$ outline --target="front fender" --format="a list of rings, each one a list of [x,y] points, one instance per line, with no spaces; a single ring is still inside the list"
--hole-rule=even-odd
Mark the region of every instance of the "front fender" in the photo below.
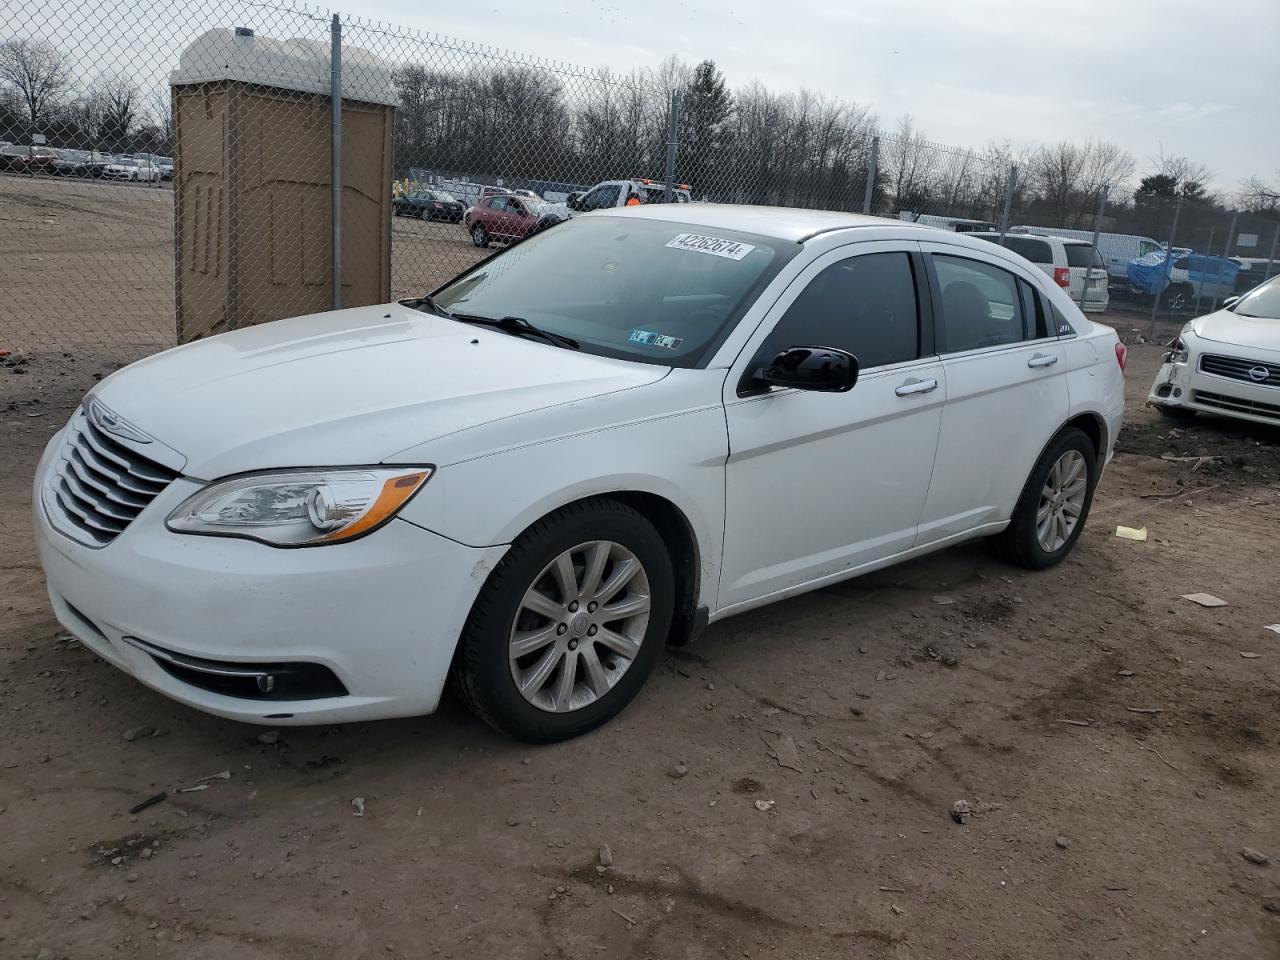
[[[492,546],[510,543],[537,520],[563,506],[588,497],[620,492],[640,492],[665,498],[683,514],[694,534],[702,568],[700,603],[709,604],[718,580],[724,521],[724,470],[729,448],[722,409],[708,408],[532,444],[443,466],[401,515],[415,524],[469,546]]]

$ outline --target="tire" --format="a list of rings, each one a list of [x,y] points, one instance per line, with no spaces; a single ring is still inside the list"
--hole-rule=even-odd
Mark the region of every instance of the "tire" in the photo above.
[[[531,526],[514,543],[486,581],[463,629],[451,676],[453,688],[476,715],[494,729],[530,743],[548,743],[579,736],[610,720],[634,697],[654,667],[667,638],[673,617],[675,589],[671,560],[664,541],[650,522],[632,508],[608,498],[595,498],[564,507]],[[566,602],[565,580],[551,572],[567,555],[570,564],[559,568],[574,577]],[[626,604],[630,615],[606,620],[602,612]],[[598,563],[597,592],[588,581],[594,561]],[[523,639],[527,652],[513,654],[512,644]],[[533,595],[545,613],[526,605]],[[603,596],[598,608],[588,599]]]
[[[490,237],[482,224],[476,224],[470,229],[473,244],[478,248],[487,248],[490,242]]]
[[[1162,295],[1162,306],[1171,311],[1175,311],[1188,308],[1194,303],[1194,290],[1187,284],[1178,283],[1170,286]]]
[[[1068,555],[1082,532],[1091,506],[1098,477],[1097,452],[1088,436],[1077,428],[1067,426],[1054,437],[1033,468],[1007,528],[993,539],[998,550],[1009,561],[1028,569],[1043,570],[1058,564]],[[1058,501],[1049,499],[1050,484],[1056,485],[1066,474],[1073,472],[1076,464],[1081,466],[1080,477],[1084,480],[1083,499],[1076,503],[1074,496]],[[1062,528],[1054,525],[1055,515],[1068,522],[1073,511],[1076,518],[1062,537]],[[1047,531],[1041,529],[1039,520],[1048,503],[1050,527]],[[1065,474],[1053,473],[1061,461]],[[1063,508],[1060,512],[1052,505],[1062,501]],[[1070,492],[1076,489],[1073,482],[1065,485]]]

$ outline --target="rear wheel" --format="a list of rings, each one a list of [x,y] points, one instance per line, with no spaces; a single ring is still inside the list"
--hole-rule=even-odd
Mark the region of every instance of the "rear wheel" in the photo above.
[[[674,607],[674,582],[670,557],[661,536],[641,514],[618,502],[602,498],[571,505],[544,518],[519,537],[486,582],[464,627],[453,675],[454,686],[475,713],[493,728],[529,742],[551,742],[580,735],[609,720],[633,698],[654,666],[669,631]]]
[[[474,246],[478,248],[486,248],[489,244],[489,236],[482,224],[475,224],[471,229],[471,235]]]
[[[1040,457],[1032,471],[1006,530],[994,538],[997,546],[1010,561],[1030,569],[1045,569],[1063,561],[1081,534],[1091,505],[1098,476],[1097,453],[1089,437],[1078,428],[1068,427],[1059,433]]]

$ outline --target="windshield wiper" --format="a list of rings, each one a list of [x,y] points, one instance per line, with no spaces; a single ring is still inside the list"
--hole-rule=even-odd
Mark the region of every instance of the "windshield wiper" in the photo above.
[[[507,332],[517,335],[533,336],[553,345],[572,350],[580,350],[580,343],[573,338],[537,327],[523,317],[509,315],[497,318],[466,314],[451,314],[452,318],[463,322],[496,327]]]
[[[451,319],[455,319],[454,315],[438,303],[429,295],[398,301],[401,305],[414,309]]]

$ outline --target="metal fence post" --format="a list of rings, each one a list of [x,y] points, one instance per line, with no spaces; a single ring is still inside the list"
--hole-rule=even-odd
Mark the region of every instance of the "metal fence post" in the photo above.
[[[871,215],[874,189],[877,172],[880,146],[880,138],[877,134],[872,140],[869,157],[862,211],[864,215]]]
[[[1233,216],[1224,247],[1223,258],[1226,259],[1230,257],[1231,251],[1234,241],[1238,219],[1239,211],[1233,211]],[[1210,305],[1210,312],[1216,311],[1219,298],[1215,292]],[[1215,280],[1220,280],[1222,265],[1218,263],[1215,275]]]
[[[1155,323],[1161,295],[1168,286],[1173,259],[1173,247],[1176,235],[1176,231],[1183,197],[1179,196],[1177,200],[1166,249],[1166,255],[1164,269],[1164,277],[1165,283],[1154,294],[1149,328],[1148,339],[1154,336]]]
[[[332,16],[331,35],[331,182],[332,307],[339,310],[342,306],[342,189],[342,28],[339,14]]]
[[[1268,264],[1264,280],[1271,278],[1273,265],[1276,257],[1277,244],[1280,239],[1280,224],[1278,224],[1273,235],[1273,241],[1271,246],[1268,260]]]
[[[1100,233],[1101,219],[1103,215],[1108,195],[1108,188],[1104,187],[1101,192],[1098,206],[1095,216],[1091,248],[1096,258],[1100,258],[1098,251],[1098,245]],[[1094,268],[1091,260],[1090,264],[1086,270],[1080,301],[1080,308],[1083,312],[1091,273]],[[1109,283],[1109,270],[1104,268],[1105,280]]]
[[[1201,287],[1196,289],[1195,294],[1195,312],[1197,316],[1200,314],[1203,284],[1201,284]],[[1213,243],[1216,232],[1216,227],[1211,227],[1206,247],[1206,249],[1211,251],[1213,247]],[[1215,274],[1215,281],[1220,276],[1220,264]]]
[[[666,155],[665,184],[665,203],[672,203],[674,199],[674,188],[678,133],[678,123],[681,100],[681,92],[673,91],[670,98],[669,125]]]
[[[1017,165],[1013,163],[1010,167],[1000,222],[1000,242],[1002,246],[1008,231],[1013,197],[1017,175]]]

